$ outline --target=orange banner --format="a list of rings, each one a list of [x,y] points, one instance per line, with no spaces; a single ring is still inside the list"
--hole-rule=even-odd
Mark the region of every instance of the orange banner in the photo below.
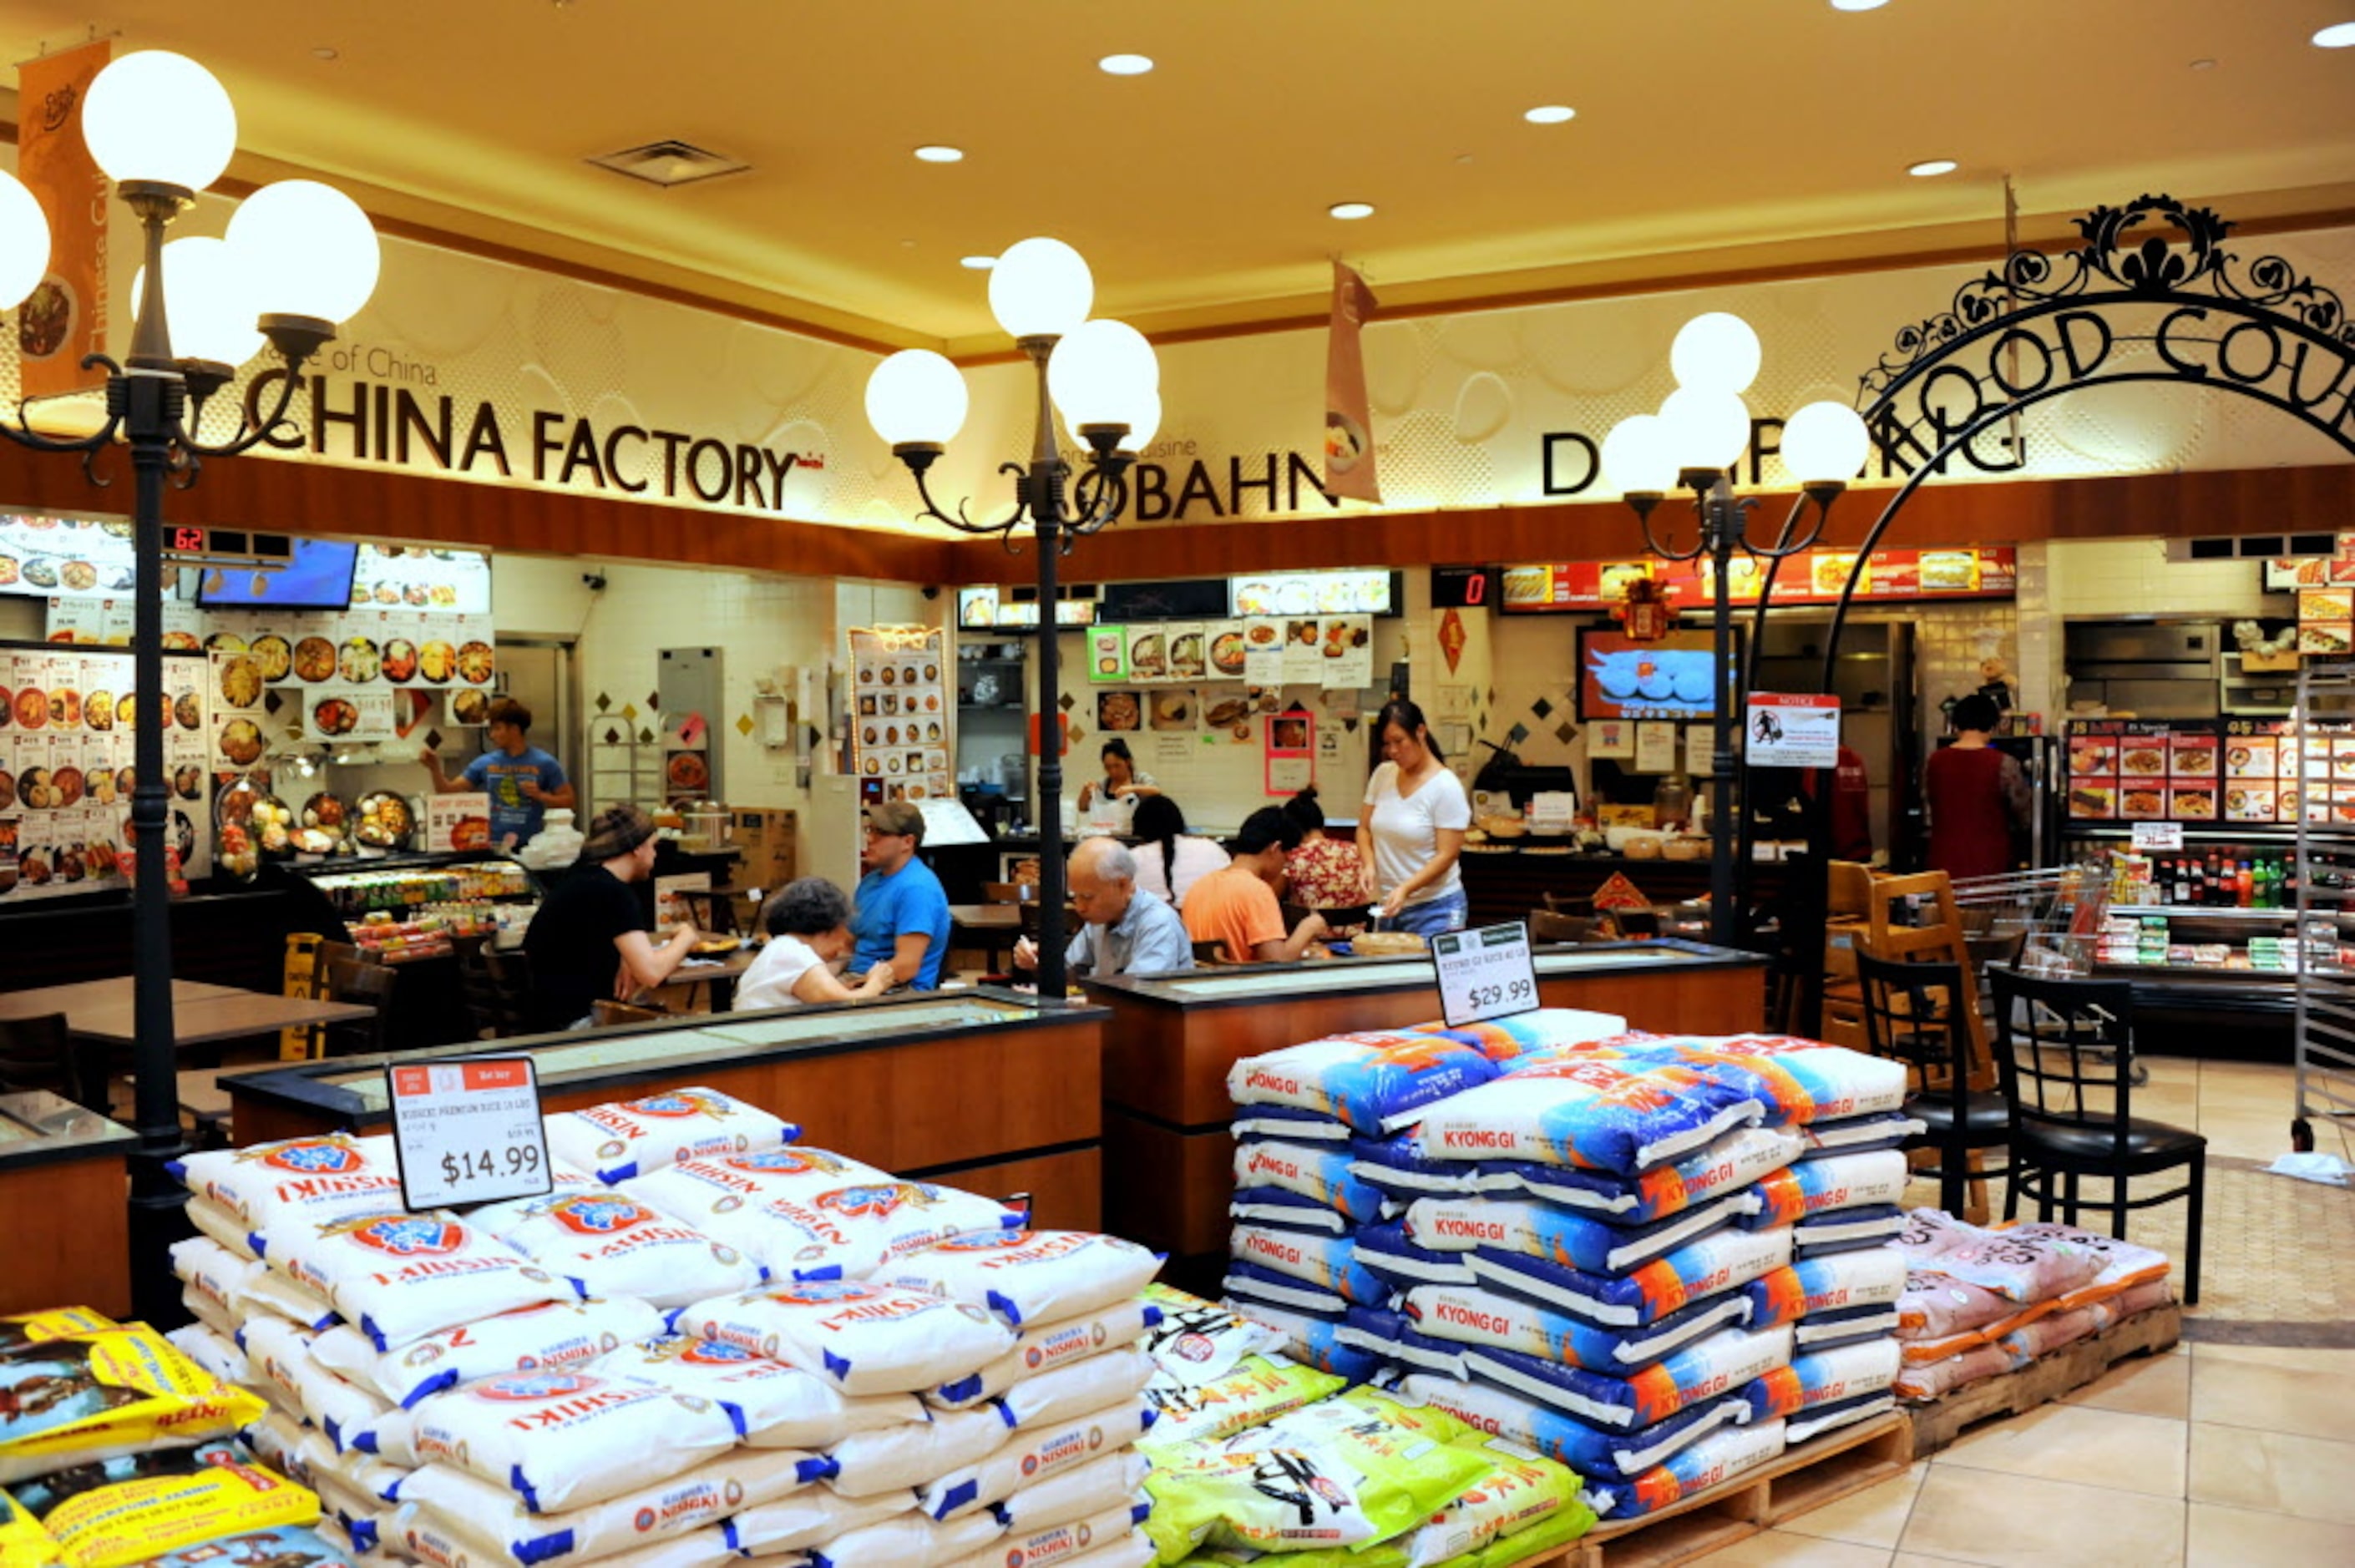
[[[104,349],[108,331],[107,242],[112,188],[87,149],[81,131],[81,111],[91,82],[110,59],[111,41],[101,39],[20,65],[18,176],[38,201],[49,224],[52,244],[48,272],[17,313],[22,391],[27,397],[48,397],[103,385],[103,371],[81,369],[83,356]]]
[[[1361,344],[1361,326],[1376,311],[1376,299],[1359,273],[1336,260],[1328,348],[1325,425],[1326,486],[1330,494],[1380,503],[1380,494]]]

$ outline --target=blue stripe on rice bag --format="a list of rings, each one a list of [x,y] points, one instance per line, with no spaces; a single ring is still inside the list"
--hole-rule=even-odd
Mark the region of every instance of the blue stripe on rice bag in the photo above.
[[[1465,1361],[1473,1373],[1575,1417],[1599,1425],[1625,1429],[1648,1426],[1693,1405],[1732,1393],[1773,1368],[1788,1364],[1794,1341],[1788,1327],[1759,1330],[1724,1329],[1658,1363],[1622,1377],[1589,1371],[1513,1351],[1485,1347],[1467,1349]]]
[[[1426,1110],[1417,1128],[1418,1149],[1428,1158],[1575,1165],[1626,1176],[1680,1160],[1733,1128],[1764,1120],[1767,1106],[1755,1094],[1668,1060],[1618,1060],[1594,1052],[1531,1065],[1512,1063],[1508,1077],[1457,1095]]]
[[[1503,1291],[1421,1286],[1408,1293],[1401,1310],[1409,1328],[1453,1347],[1478,1343],[1616,1375],[1627,1375],[1729,1327],[1752,1325],[1752,1304],[1741,1291],[1727,1292],[1695,1304],[1646,1328],[1600,1328]]]
[[[1382,1193],[1353,1172],[1351,1156],[1345,1150],[1273,1140],[1257,1140],[1238,1144],[1232,1163],[1236,1187],[1278,1187],[1311,1199],[1359,1223],[1379,1218],[1383,1203]]]
[[[1336,1237],[1349,1234],[1355,1228],[1346,1216],[1315,1200],[1274,1187],[1238,1187],[1229,1206],[1230,1217],[1240,1222]]]
[[[1412,1026],[1414,1032],[1456,1040],[1479,1049],[1493,1060],[1508,1061],[1535,1051],[1562,1051],[1625,1035],[1628,1025],[1623,1016],[1567,1008],[1542,1008],[1529,1012],[1454,1027],[1439,1022]]]
[[[1606,1048],[1629,1059],[1674,1062],[1706,1070],[1754,1075],[1768,1097],[1767,1122],[1776,1125],[1840,1119],[1900,1111],[1905,1100],[1907,1070],[1903,1063],[1799,1037],[1763,1035],[1684,1036],[1635,1039]]]
[[[1753,1422],[1788,1417],[1808,1410],[1887,1392],[1902,1366],[1901,1347],[1895,1340],[1883,1337],[1875,1340],[1795,1355],[1789,1365],[1763,1373],[1742,1391]]]
[[[1506,1184],[1539,1200],[1597,1214],[1618,1224],[1644,1223],[1668,1217],[1710,1198],[1737,1190],[1790,1164],[1805,1151],[1800,1135],[1789,1129],[1746,1127],[1729,1133],[1672,1164],[1630,1177],[1554,1164],[1529,1162],[1487,1167]]]
[[[1422,1199],[1411,1205],[1404,1219],[1408,1239],[1433,1251],[1468,1252],[1476,1247],[1524,1255],[1595,1273],[1623,1274],[1756,1212],[1760,1201],[1752,1189],[1741,1189],[1657,1222],[1622,1226],[1540,1202],[1487,1197]]]
[[[1340,1330],[1345,1342],[1379,1352],[1406,1367],[1460,1380],[1467,1375],[1463,1361],[1463,1345],[1421,1334],[1402,1312],[1393,1308],[1351,1307]]]
[[[1904,1215],[1894,1204],[1838,1211],[1808,1218],[1794,1227],[1795,1251],[1804,1256],[1825,1256],[1845,1252],[1882,1247],[1893,1240],[1904,1226]]]
[[[1238,1061],[1227,1075],[1230,1097],[1239,1106],[1285,1105],[1337,1117],[1360,1131],[1379,1134],[1406,1122],[1422,1107],[1495,1078],[1498,1068],[1475,1048],[1437,1037],[1398,1032],[1336,1036]]]
[[[1391,1291],[1385,1282],[1355,1260],[1353,1243],[1345,1239],[1316,1236],[1305,1233],[1278,1231],[1263,1226],[1239,1225],[1231,1232],[1231,1251],[1235,1260],[1327,1288],[1351,1301],[1370,1304],[1387,1300]]]
[[[1254,1104],[1239,1110],[1231,1125],[1236,1138],[1278,1138],[1285,1140],[1347,1143],[1356,1133],[1346,1123],[1326,1114],[1287,1106]]]
[[[1752,1301],[1752,1323],[1756,1326],[1795,1321],[1808,1317],[1864,1307],[1894,1307],[1903,1296],[1907,1278],[1906,1259],[1893,1248],[1876,1247],[1800,1260],[1752,1280],[1742,1291]]]
[[[1641,1518],[1773,1460],[1785,1449],[1785,1435],[1780,1421],[1721,1430],[1669,1457],[1659,1466],[1626,1481],[1592,1480],[1583,1495],[1591,1507],[1612,1522]]]
[[[1353,1304],[1333,1288],[1239,1261],[1230,1261],[1221,1289],[1239,1310],[1249,1311],[1263,1306],[1340,1319]]]
[[[1832,1212],[1901,1203],[1912,1174],[1905,1154],[1892,1150],[1848,1153],[1805,1161],[1762,1178],[1753,1189],[1759,1201],[1754,1213],[1743,1224],[1762,1229]]]
[[[1254,1317],[1284,1333],[1288,1341],[1285,1353],[1306,1364],[1342,1378],[1353,1384],[1368,1381],[1383,1369],[1384,1358],[1343,1336],[1346,1324],[1325,1318],[1263,1307],[1254,1309]]]
[[[1531,1257],[1483,1248],[1470,1255],[1476,1277],[1595,1323],[1612,1327],[1651,1324],[1693,1302],[1743,1285],[1790,1261],[1791,1236],[1788,1229],[1753,1234],[1729,1228],[1693,1243],[1625,1275],[1604,1275],[1564,1267]]]
[[[1485,1381],[1449,1383],[1434,1377],[1415,1375],[1404,1379],[1400,1393],[1457,1417],[1476,1428],[1524,1445],[1590,1478],[1629,1479],[1659,1465],[1675,1453],[1720,1428],[1743,1421],[1749,1407],[1740,1394],[1702,1402],[1653,1425],[1632,1430],[1607,1429],[1581,1421]]]
[[[1472,1284],[1476,1278],[1467,1261],[1458,1254],[1438,1252],[1416,1245],[1408,1238],[1403,1218],[1359,1226],[1354,1234],[1357,1262],[1402,1289],[1420,1284]]]
[[[1418,1148],[1416,1134],[1411,1130],[1382,1138],[1355,1137],[1349,1146],[1352,1174],[1401,1202],[1424,1196],[1510,1190],[1516,1183],[1512,1168],[1463,1160],[1429,1159]]]

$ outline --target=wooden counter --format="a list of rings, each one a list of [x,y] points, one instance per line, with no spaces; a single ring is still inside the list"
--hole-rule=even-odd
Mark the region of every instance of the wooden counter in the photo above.
[[[1112,1011],[1104,1033],[1105,1227],[1181,1257],[1225,1252],[1233,1150],[1226,1073],[1237,1060],[1336,1033],[1427,1022],[1440,1014],[1430,960],[1410,959],[1246,967],[1084,982],[1091,999]],[[1727,1034],[1764,1026],[1766,957],[1675,940],[1540,948],[1537,965],[1541,1004],[1620,1014],[1635,1028]]]
[[[1101,1033],[1105,1010],[1084,1004],[1045,1010],[1012,992],[975,990],[831,1006],[789,1008],[502,1042],[485,1054],[534,1052],[546,1110],[559,1111],[666,1090],[706,1086],[800,1123],[805,1140],[890,1171],[998,1196],[1029,1192],[1039,1225],[1095,1230],[1100,1225]],[[382,1067],[391,1061],[450,1058],[448,1052],[314,1062],[221,1080],[232,1101],[232,1135],[240,1145],[334,1129],[382,1130],[388,1123]]]
[[[1708,860],[1672,861],[1657,858],[1637,860],[1617,855],[1575,855],[1544,844],[1531,849],[1525,841],[1513,846],[1469,850],[1458,860],[1469,906],[1469,924],[1476,926],[1526,919],[1532,910],[1543,907],[1546,893],[1565,900],[1589,899],[1614,873],[1624,874],[1653,904],[1670,904],[1702,896],[1710,890],[1710,864]],[[1778,863],[1758,863],[1751,868],[1751,899],[1753,906],[1770,902],[1780,893],[1785,868]]]
[[[37,1092],[0,1095],[0,1234],[5,1234],[7,1262],[0,1270],[0,1315],[80,1305],[122,1319],[131,1314],[127,1156],[138,1140],[133,1132],[58,1096]]]

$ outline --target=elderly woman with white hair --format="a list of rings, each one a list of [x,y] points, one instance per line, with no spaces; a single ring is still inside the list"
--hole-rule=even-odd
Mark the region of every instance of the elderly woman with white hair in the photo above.
[[[890,966],[879,964],[869,969],[860,987],[846,986],[832,967],[850,954],[856,942],[849,928],[851,908],[848,897],[830,881],[815,876],[795,880],[772,896],[763,910],[763,923],[771,940],[741,978],[734,1006],[739,1011],[860,1000],[883,994],[895,979]]]
[[[1108,837],[1082,841],[1069,862],[1070,894],[1084,923],[1067,947],[1067,967],[1072,978],[1188,969],[1193,967],[1192,943],[1175,907],[1158,898],[1136,895],[1136,858],[1127,847]],[[1015,963],[1022,969],[1037,967],[1037,946],[1027,938],[1016,944]]]

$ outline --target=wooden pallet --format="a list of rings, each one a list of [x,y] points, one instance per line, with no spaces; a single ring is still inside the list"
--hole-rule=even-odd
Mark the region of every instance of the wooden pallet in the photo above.
[[[1764,1465],[1654,1513],[1616,1524],[1606,1524],[1558,1550],[1514,1564],[1512,1568],[1665,1568],[1686,1563],[1904,1472],[1912,1460],[1912,1425],[1902,1413],[1892,1413],[1819,1436]]]
[[[2101,1332],[2065,1347],[2025,1367],[1968,1384],[1927,1403],[1905,1407],[1912,1422],[1913,1452],[1923,1457],[1953,1445],[1967,1429],[1989,1419],[2020,1415],[2098,1379],[2118,1361],[2134,1355],[2163,1352],[2180,1339],[2181,1308],[2170,1302],[2127,1318]]]

